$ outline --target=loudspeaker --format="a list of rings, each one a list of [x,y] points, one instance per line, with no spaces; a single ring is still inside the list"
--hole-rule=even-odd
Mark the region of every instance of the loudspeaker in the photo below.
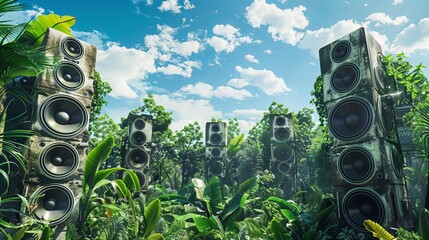
[[[39,135],[31,136],[27,143],[28,148],[25,154],[27,171],[24,177],[24,196],[28,198],[30,205],[34,207],[31,213],[36,218],[49,221],[51,226],[56,226],[64,232],[56,234],[64,234],[65,222],[74,213],[78,210],[76,206],[82,194],[83,167],[87,152],[89,135],[88,128],[93,92],[93,81],[95,66],[96,47],[53,29],[47,29],[43,43],[46,57],[52,57],[55,66],[51,68],[46,68],[44,72],[37,77],[35,84],[35,92],[33,96],[33,107],[31,121],[31,130],[37,131]]]
[[[287,175],[291,170],[292,166],[294,162],[294,141],[293,120],[292,115],[288,114],[271,114],[269,118],[271,134],[271,155],[273,162],[273,171],[279,173],[283,175]]]
[[[394,102],[390,93],[397,91],[394,79],[386,77],[381,47],[364,28],[360,28],[355,31],[335,41],[320,49],[320,63],[323,80],[323,91],[327,115],[328,130],[333,146],[330,151],[332,161],[334,190],[337,200],[342,225],[346,225],[366,233],[363,223],[365,219],[370,219],[380,224],[386,228],[402,226],[410,216],[403,172],[404,161],[399,143],[394,108]]]
[[[143,114],[141,115],[130,113],[128,116],[128,129],[127,138],[125,142],[125,152],[123,161],[122,165],[123,167],[134,171],[137,175],[140,181],[141,189],[143,191],[147,190],[149,182],[149,174],[148,176],[149,169],[151,152],[152,130],[153,127],[152,116]]]
[[[206,122],[205,131],[205,137],[206,155],[209,159],[207,166],[207,172],[209,176],[222,176],[224,173],[224,162],[227,156],[227,148],[226,150],[227,142],[227,124],[224,122]]]
[[[381,94],[389,93],[396,90],[394,79],[387,77],[384,66],[382,50],[380,44],[370,35],[366,29],[362,27],[347,35],[338,39],[322,48],[319,51],[320,67],[323,80],[323,87],[324,101],[329,102],[368,89],[372,88]]]

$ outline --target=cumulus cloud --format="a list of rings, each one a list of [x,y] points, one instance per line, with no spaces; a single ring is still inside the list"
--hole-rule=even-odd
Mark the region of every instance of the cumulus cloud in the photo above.
[[[200,61],[184,61],[184,62],[176,64],[176,65],[169,64],[166,66],[158,67],[156,72],[160,72],[166,75],[180,75],[186,78],[190,78],[192,76],[193,68],[201,69],[201,65],[202,65]]]
[[[253,121],[258,121],[263,117],[263,113],[267,111],[265,110],[259,110],[252,108],[250,109],[237,109],[230,113],[228,115],[239,118],[243,118],[252,120]]]
[[[254,96],[248,91],[243,89],[235,89],[231,87],[227,86],[220,86],[216,88],[206,83],[200,82],[196,82],[198,83],[186,85],[179,90],[179,94],[197,95],[204,98],[210,98],[214,97],[222,99],[229,98],[238,100],[242,100],[248,97]]]
[[[217,53],[221,52],[225,52],[229,53],[235,50],[235,48],[244,43],[251,43],[254,41],[248,36],[242,36],[238,29],[229,24],[225,25],[219,24],[213,27],[212,31],[215,36],[212,37],[207,40],[207,43],[214,48]]]
[[[155,61],[151,55],[144,51],[134,48],[127,48],[118,44],[110,42],[111,43],[107,43],[107,50],[99,50],[97,56],[97,69],[100,73],[103,80],[109,82],[112,88],[112,91],[110,95],[116,98],[120,97],[129,98],[138,98],[138,93],[129,86],[135,84],[147,77],[147,75],[156,72]]]
[[[403,2],[403,0],[394,0],[392,4],[395,5],[402,4]]]
[[[200,100],[187,99],[178,97],[172,97],[168,95],[153,95],[156,103],[165,107],[167,111],[171,111],[173,115],[174,122],[172,123],[171,128],[174,131],[181,130],[185,126],[190,123],[197,121],[202,128],[205,126],[205,122],[210,121],[212,117],[218,118],[222,118],[222,112],[215,110],[208,100],[204,99]]]
[[[239,66],[236,66],[236,71],[240,74],[240,78],[236,78],[232,79],[227,84],[234,87],[241,88],[247,86],[254,86],[261,89],[265,93],[268,95],[274,95],[284,93],[292,90],[286,85],[286,84],[283,78],[276,76],[272,71],[264,69],[260,70],[254,69],[250,67],[248,68],[243,68]]]
[[[268,49],[263,51],[267,54],[272,54],[272,51]]]
[[[17,24],[29,22],[32,18],[41,14],[45,14],[45,9],[34,5],[32,9],[22,11],[18,11],[8,12],[1,16],[3,22],[4,21],[8,21],[9,24]]]
[[[246,17],[249,24],[254,28],[258,28],[262,26],[268,26],[268,31],[275,41],[282,41],[292,45],[296,45],[300,39],[304,36],[304,32],[299,31],[305,29],[309,23],[303,12],[307,9],[303,6],[299,6],[292,9],[283,9],[279,8],[274,4],[269,4],[264,0],[255,0],[252,4],[246,8]]]
[[[252,63],[256,63],[257,65],[259,62],[258,58],[257,60],[255,56],[250,54],[246,54],[244,57],[246,60]]]
[[[108,40],[108,36],[105,34],[98,31],[94,30],[91,32],[80,31],[76,31],[72,29],[71,31],[72,35],[79,39],[83,41],[91,44],[97,47],[97,49],[104,49],[104,43],[107,38]]]
[[[423,51],[427,53],[429,52],[429,18],[425,18],[420,20],[418,24],[411,24],[398,34],[394,40],[392,46],[392,51],[396,53],[403,52],[409,55],[416,52]]]
[[[187,10],[195,8],[195,5],[190,2],[190,0],[185,0],[183,1],[183,5],[178,4],[178,0],[164,0],[158,8],[159,10],[163,12],[170,11],[173,13],[181,13],[181,9],[183,8],[183,9]]]
[[[193,4],[188,0],[184,0],[184,9],[187,10],[195,8],[195,5]]]
[[[404,24],[408,22],[409,21],[407,17],[405,16],[399,16],[394,19],[391,18],[391,17],[384,13],[378,12],[379,13],[374,13],[368,16],[366,19],[367,20],[374,22],[375,22],[375,26],[388,25],[396,25],[396,26]]]

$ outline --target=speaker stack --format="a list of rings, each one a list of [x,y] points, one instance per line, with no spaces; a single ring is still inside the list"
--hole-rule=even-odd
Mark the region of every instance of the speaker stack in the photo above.
[[[320,49],[320,63],[323,80],[323,93],[328,115],[328,128],[333,146],[330,151],[330,155],[333,159],[334,177],[333,181],[339,209],[339,214],[343,224],[366,233],[362,222],[367,219],[375,221],[388,229],[392,227],[403,226],[405,217],[409,215],[408,202],[403,175],[403,158],[398,140],[393,103],[387,96],[396,90],[394,80],[386,77],[381,47],[365,28],[360,28],[355,31],[335,41]]]
[[[206,122],[205,131],[205,137],[206,155],[209,159],[207,167],[207,172],[209,176],[222,176],[224,173],[224,162],[226,158],[227,154],[227,124],[224,122]]]
[[[153,124],[152,120],[152,116],[148,115],[138,115],[131,113],[128,116],[128,132],[127,139],[125,142],[126,146],[122,166],[135,172],[140,182],[141,188],[142,191],[146,191],[148,187],[149,179],[149,168],[151,152],[152,132]]]
[[[27,171],[24,177],[24,196],[29,198],[29,203],[33,208],[31,214],[38,219],[49,221],[51,226],[56,226],[65,222],[77,209],[76,205],[82,194],[82,187],[83,169],[88,147],[88,125],[93,92],[93,81],[95,66],[96,48],[92,45],[88,44],[54,29],[47,29],[43,43],[45,55],[60,62],[55,67],[46,69],[36,80],[31,123],[31,130],[37,131],[38,135],[31,136],[28,141],[28,148],[25,154]]]

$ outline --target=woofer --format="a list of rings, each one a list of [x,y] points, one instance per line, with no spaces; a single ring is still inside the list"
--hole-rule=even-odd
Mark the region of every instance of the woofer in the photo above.
[[[365,231],[365,228],[363,224],[364,220],[369,219],[382,225],[385,220],[386,210],[386,206],[384,201],[379,194],[372,190],[367,188],[354,188],[345,194],[342,203],[342,207],[345,219],[353,227],[362,231]]]
[[[39,156],[39,164],[42,174],[51,179],[56,179],[58,180],[66,178],[73,174],[79,166],[80,159],[77,150],[71,145],[65,142],[57,142],[49,145],[43,149]]]
[[[287,128],[276,128],[274,131],[274,140],[279,141],[277,142],[282,142],[286,141],[290,139],[290,130]]]
[[[372,106],[365,100],[361,98],[352,97],[341,101],[335,105],[332,109],[329,114],[328,121],[328,126],[331,132],[336,138],[347,141],[352,141],[357,139],[361,137],[367,133],[370,128],[372,124],[374,119],[374,115]]]
[[[79,66],[71,62],[61,62],[54,70],[53,75],[56,82],[59,86],[67,90],[73,91],[77,90],[82,87],[85,81],[85,76],[83,72]]]
[[[208,168],[208,172],[213,175],[216,176],[220,176],[223,172],[224,165],[223,164],[220,160],[210,160],[209,163]]]
[[[285,174],[289,173],[291,169],[291,165],[289,163],[285,162],[282,162],[278,164],[277,168],[280,173]]]
[[[82,44],[76,39],[71,37],[65,37],[61,42],[61,50],[62,52],[66,57],[71,59],[74,60],[81,59],[84,54],[84,48]]]
[[[289,144],[278,144],[274,146],[272,153],[275,160],[278,161],[282,162],[289,161],[293,156],[293,150],[291,145]]]
[[[338,168],[340,173],[344,180],[352,184],[362,184],[370,180],[374,176],[375,172],[375,162],[373,157],[371,153],[367,149],[360,147],[350,147],[343,151],[340,156],[338,162]]]
[[[148,183],[148,179],[147,175],[142,172],[138,171],[135,172],[139,181],[140,185],[140,189],[146,189],[146,187]]]
[[[141,131],[134,131],[136,132],[132,132],[131,137],[130,139],[133,145],[142,145],[146,143],[147,138],[145,133]]]
[[[275,117],[275,125],[280,126],[284,126],[286,123],[287,122],[285,117],[280,116],[276,116],[278,117]]]
[[[351,63],[347,63],[340,66],[336,69],[332,75],[331,80],[331,85],[334,91],[338,92],[339,93],[343,93],[348,91],[352,89],[356,86],[360,79],[360,76],[359,69],[356,65]]]
[[[210,128],[211,131],[214,132],[219,132],[220,130],[220,126],[217,124],[212,124]]]
[[[65,221],[69,217],[73,210],[74,206],[74,196],[71,190],[63,185],[55,184],[51,184],[40,187],[36,190],[30,198],[30,204],[36,206],[33,214],[37,219],[49,221],[51,226],[57,225]]]
[[[148,163],[149,159],[149,156],[147,152],[140,148],[135,148],[128,151],[128,152],[125,159],[126,159],[125,163],[128,168],[135,170],[140,170],[144,168]]]
[[[39,114],[39,121],[46,132],[53,137],[62,139],[74,137],[78,135],[87,128],[88,120],[88,114],[84,105],[75,98],[68,95],[60,94],[54,94],[49,97],[41,104]]]
[[[341,62],[348,58],[351,52],[351,46],[350,42],[346,41],[340,41],[333,47],[331,53],[331,57],[334,62]]]
[[[144,120],[140,118],[139,118],[135,120],[133,124],[134,126],[137,130],[141,130],[145,128],[146,124]]]
[[[216,147],[214,149],[213,147],[210,151],[211,157],[216,158],[217,158],[221,157],[221,153],[222,153],[220,149]]]
[[[222,136],[218,133],[212,133],[210,136],[210,143],[214,145],[220,145],[222,141]]]

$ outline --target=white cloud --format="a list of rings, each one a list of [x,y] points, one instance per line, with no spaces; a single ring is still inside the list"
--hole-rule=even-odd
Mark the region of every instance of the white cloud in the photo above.
[[[289,44],[294,45],[303,37],[304,33],[298,30],[303,30],[308,26],[309,22],[303,12],[307,9],[303,6],[299,6],[292,9],[280,9],[274,4],[270,4],[266,3],[266,0],[255,0],[252,4],[246,8],[246,17],[249,24],[254,28],[258,28],[264,25],[268,25],[268,32],[271,33],[272,38],[276,41],[282,41]]]
[[[238,90],[228,86],[220,86],[216,88],[206,83],[200,82],[196,82],[198,83],[186,85],[179,90],[179,95],[185,94],[196,95],[200,96],[204,98],[210,98],[214,97],[222,99],[229,98],[238,100],[242,100],[248,97],[254,96],[248,91],[243,89]]]
[[[170,128],[174,131],[180,130],[186,125],[193,122],[197,121],[202,128],[205,126],[205,122],[210,121],[212,117],[218,118],[222,118],[222,112],[215,110],[208,100],[196,100],[173,97],[166,95],[153,95],[156,103],[165,107],[167,111],[171,111],[173,115],[174,120]]]
[[[186,78],[190,78],[192,76],[193,68],[194,68],[200,69],[202,65],[200,61],[184,61],[186,62],[179,63],[176,65],[168,64],[165,68],[164,66],[160,67],[157,68],[157,72],[160,72],[166,75],[180,75]]]
[[[251,120],[255,121],[259,121],[263,116],[263,113],[267,111],[265,110],[258,110],[253,108],[251,109],[237,109],[227,115],[234,117],[250,119]]]
[[[79,39],[83,41],[91,44],[97,47],[98,50],[103,49],[104,49],[104,40],[108,38],[109,37],[105,34],[95,30],[91,31],[93,32],[77,31],[71,30],[72,35]]]
[[[405,16],[399,16],[394,19],[391,18],[391,17],[384,13],[378,12],[379,13],[374,13],[368,16],[365,20],[368,20],[376,23],[375,26],[388,25],[396,25],[396,26],[404,24],[408,22],[409,21],[407,17]]]
[[[147,52],[133,48],[127,48],[115,43],[107,43],[107,50],[99,50],[97,56],[97,71],[99,71],[103,80],[109,82],[112,88],[110,95],[116,98],[120,97],[129,98],[138,98],[138,93],[129,86],[135,84],[146,78],[147,74],[156,72],[155,61]],[[141,91],[144,89],[140,89],[136,91]]]
[[[239,29],[236,28],[228,24],[227,25],[219,24],[214,26],[212,30],[215,36],[212,37],[207,40],[207,43],[214,48],[217,53],[225,51],[225,52],[229,53],[235,50],[235,48],[244,43],[251,43],[254,41],[248,36],[241,36]]]
[[[272,54],[272,51],[268,49],[263,51],[267,54]]]
[[[166,11],[170,11],[174,13],[181,13],[181,10],[182,6],[178,5],[178,0],[164,0],[161,5],[161,6],[158,7],[159,10],[163,12]]]
[[[403,2],[403,0],[394,0],[392,4],[395,5],[402,4]]]
[[[195,8],[195,5],[190,2],[190,0],[184,0],[184,9],[187,10]]]
[[[254,63],[258,64],[259,62],[258,58],[257,60],[255,56],[250,54],[246,54],[244,57],[245,59],[252,63]]]
[[[256,125],[257,121],[251,121],[251,120],[249,121],[241,119],[238,119],[239,127],[241,131],[241,133],[245,134],[246,137],[248,133],[255,125]]]
[[[392,46],[392,51],[396,53],[403,52],[409,55],[413,53],[420,52],[424,52],[429,53],[429,18],[425,18],[420,20],[418,24],[411,24],[398,34],[394,40]]]
[[[45,9],[34,5],[32,9],[22,11],[18,11],[8,12],[1,16],[1,20],[4,21],[8,21],[9,24],[17,24],[29,22],[33,17],[40,15],[45,13]]]
[[[240,88],[248,85],[253,86],[259,88],[268,95],[274,95],[284,93],[292,90],[286,85],[286,84],[283,78],[276,76],[272,71],[264,69],[260,70],[254,69],[250,67],[248,68],[243,68],[239,66],[236,66],[236,71],[240,74],[240,78],[231,79],[227,84],[231,86]]]

